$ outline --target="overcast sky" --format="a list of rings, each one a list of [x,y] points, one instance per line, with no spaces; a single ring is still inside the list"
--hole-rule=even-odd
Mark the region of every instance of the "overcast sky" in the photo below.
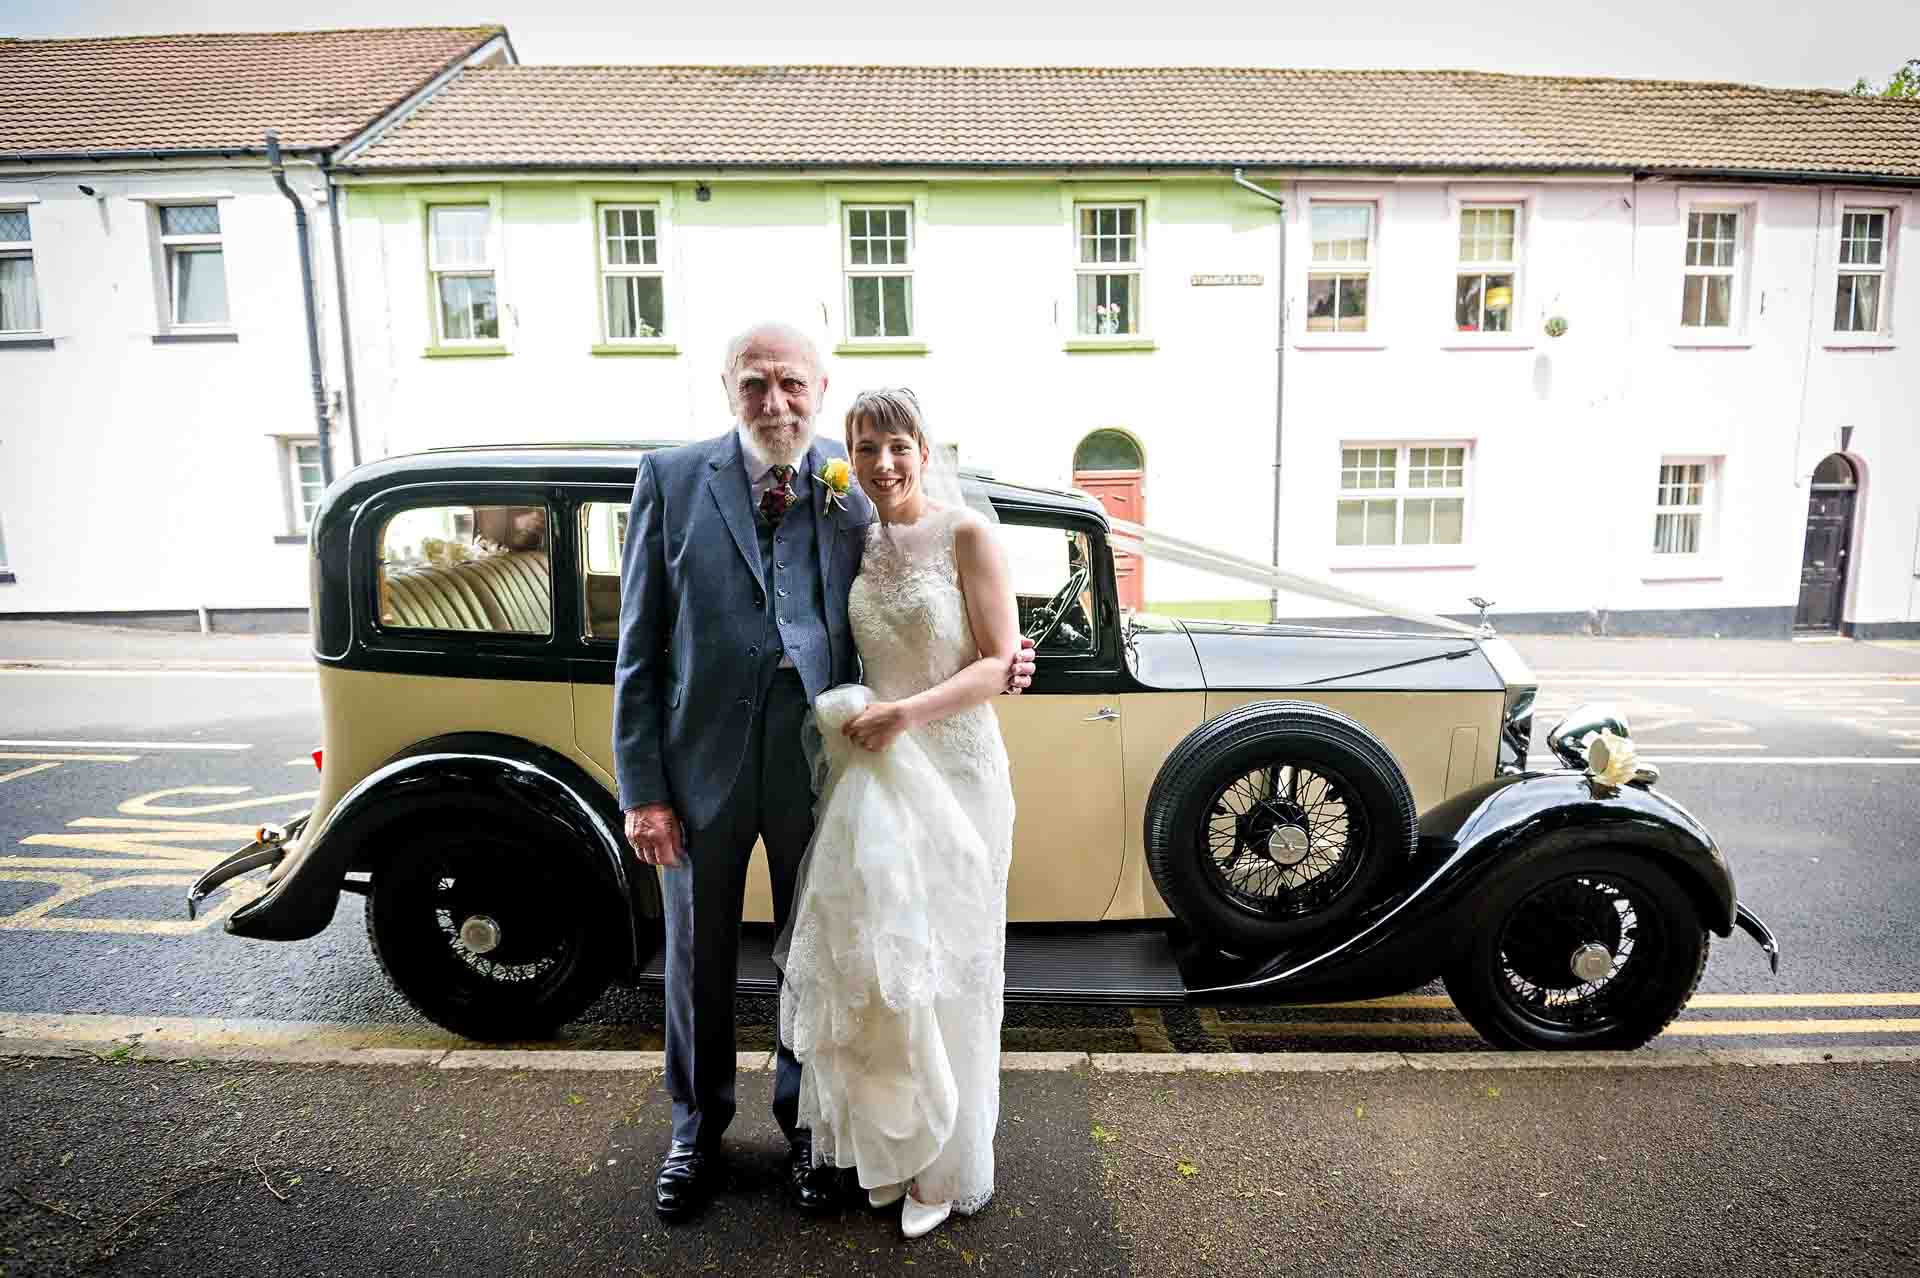
[[[31,36],[497,23],[506,24],[523,63],[907,63],[1039,65],[1242,65],[1320,67],[1455,68],[1523,73],[1726,80],[1781,86],[1848,88],[1862,74],[1881,81],[1908,57],[1920,57],[1920,4],[1913,0],[1852,0],[1829,11],[1815,0],[1690,3],[1686,0],[1612,0],[1604,4],[1491,3],[1486,0],[1344,0],[1339,4],[1194,0],[1068,4],[1044,0],[808,0],[784,5],[762,0],[699,0],[656,13],[639,3],[583,0],[332,0],[325,7],[272,0],[0,0],[0,34]]]

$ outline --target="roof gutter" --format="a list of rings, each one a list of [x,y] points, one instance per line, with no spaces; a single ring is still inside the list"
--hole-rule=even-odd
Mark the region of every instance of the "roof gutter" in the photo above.
[[[1276,280],[1277,308],[1272,519],[1272,539],[1271,562],[1276,572],[1280,566],[1282,477],[1284,425],[1285,352],[1287,339],[1286,204],[1282,197],[1247,179],[1242,169],[1236,167],[1231,174],[1234,184],[1269,201],[1275,206],[1278,255]],[[1269,621],[1279,621],[1279,589],[1277,584],[1270,587],[1269,604]]]
[[[322,371],[311,261],[309,230],[305,207],[286,181],[277,132],[269,129],[265,135],[265,151],[270,171],[278,188],[293,206],[300,266],[313,402],[320,453],[323,484],[331,484],[333,477],[330,431]]]

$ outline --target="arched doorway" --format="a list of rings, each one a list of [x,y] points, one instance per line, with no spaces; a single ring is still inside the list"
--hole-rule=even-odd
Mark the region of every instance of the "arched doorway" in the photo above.
[[[1804,545],[1800,592],[1794,628],[1806,631],[1833,631],[1840,625],[1847,581],[1858,480],[1856,468],[1843,454],[1835,453],[1823,459],[1813,473]]]
[[[1074,485],[1099,499],[1112,518],[1144,523],[1144,464],[1142,451],[1135,438],[1121,430],[1109,428],[1094,431],[1084,438],[1075,451],[1073,465]],[[1114,556],[1118,594],[1122,608],[1141,609],[1144,601],[1143,565],[1136,556],[1116,552]]]

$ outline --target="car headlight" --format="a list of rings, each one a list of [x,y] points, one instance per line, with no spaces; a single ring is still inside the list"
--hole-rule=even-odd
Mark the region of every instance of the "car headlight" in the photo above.
[[[1625,716],[1609,703],[1593,702],[1577,706],[1558,722],[1548,735],[1548,746],[1567,768],[1584,770],[1587,766],[1586,748],[1590,737],[1604,729],[1617,736],[1631,738],[1631,732]]]
[[[1537,688],[1532,685],[1510,685],[1506,690],[1501,729],[1501,736],[1497,771],[1502,775],[1524,771],[1534,726],[1534,710]]]

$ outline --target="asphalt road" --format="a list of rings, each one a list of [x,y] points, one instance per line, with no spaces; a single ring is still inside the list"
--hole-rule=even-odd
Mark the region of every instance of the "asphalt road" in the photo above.
[[[90,636],[78,655],[20,652],[28,640],[0,641],[0,1032],[33,1033],[57,1017],[236,1018],[358,1028],[365,1042],[451,1042],[417,1018],[387,986],[366,947],[359,899],[348,897],[323,935],[292,946],[240,941],[219,930],[220,910],[191,923],[180,911],[185,887],[199,870],[248,838],[254,825],[305,807],[313,787],[318,705],[311,677],[297,671],[110,669],[115,652],[146,650]],[[1771,645],[1677,641],[1521,641],[1542,677],[1541,735],[1558,711],[1589,696],[1611,699],[1632,717],[1643,754],[1662,763],[1664,788],[1706,821],[1734,862],[1742,898],[1777,930],[1786,955],[1777,978],[1744,936],[1717,942],[1695,1005],[1651,1047],[1920,1044],[1920,954],[1900,941],[1920,932],[1920,651],[1896,645]],[[1057,1006],[1008,1008],[1008,1050],[1462,1050],[1482,1047],[1437,988],[1363,1006],[1142,1010]],[[574,1041],[645,1049],[659,1045],[658,1000],[637,991],[614,989],[569,1034]],[[298,655],[298,641],[237,640],[165,647],[171,661],[254,662]],[[772,1006],[765,999],[742,1006],[741,1048],[768,1046]],[[35,654],[96,663],[84,669],[19,668]]]

